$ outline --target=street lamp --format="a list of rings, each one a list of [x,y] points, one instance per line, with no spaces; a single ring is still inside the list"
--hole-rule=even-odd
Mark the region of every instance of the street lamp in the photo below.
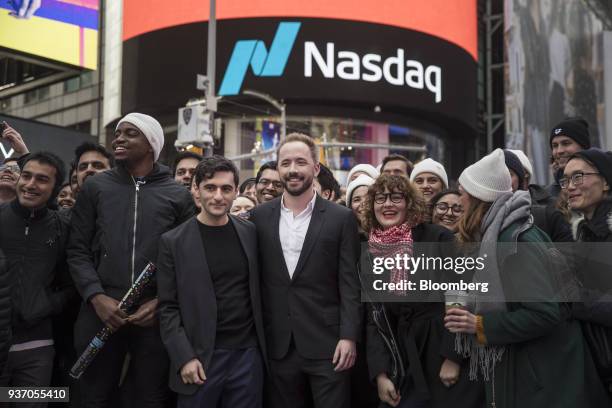
[[[269,95],[264,93],[253,90],[245,89],[242,93],[246,95],[250,96],[266,101],[280,111],[281,117],[281,128],[280,141],[284,140],[286,136],[286,104],[281,102]]]

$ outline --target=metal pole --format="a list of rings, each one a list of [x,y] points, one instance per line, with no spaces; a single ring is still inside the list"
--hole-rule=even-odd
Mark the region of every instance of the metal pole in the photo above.
[[[492,7],[491,0],[486,0],[486,10],[485,21],[486,25],[485,46],[485,70],[486,92],[486,153],[492,152],[493,140],[493,131],[492,133],[493,121],[492,116],[493,112],[492,89],[491,63],[492,55],[492,24],[491,20],[492,12]],[[477,155],[481,154],[477,151]]]
[[[283,102],[281,105],[281,130],[280,141],[282,142],[286,137],[286,106]]]
[[[206,100],[210,110],[216,111],[215,83],[216,55],[216,0],[210,0],[210,12],[208,24],[208,34],[207,57],[207,70],[206,74],[208,78],[208,86],[206,92]],[[212,103],[214,105],[214,109],[210,109]]]

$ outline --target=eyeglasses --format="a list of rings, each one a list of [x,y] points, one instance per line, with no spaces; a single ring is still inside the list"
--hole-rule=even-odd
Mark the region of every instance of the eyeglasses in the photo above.
[[[440,214],[444,214],[448,212],[449,209],[451,209],[452,213],[458,215],[462,213],[463,213],[463,209],[461,205],[457,204],[454,204],[451,206],[446,203],[442,202],[441,203],[437,203],[435,206],[436,211]]]
[[[569,186],[570,181],[572,182],[574,186],[578,186],[583,184],[584,180],[584,176],[593,175],[600,175],[602,174],[596,172],[584,173],[578,172],[580,173],[575,173],[573,174],[569,177],[564,177],[560,179],[559,180],[559,184],[562,189],[567,189]]]
[[[18,165],[14,164],[3,164],[5,165],[0,165],[0,172],[7,170],[8,170],[14,173],[20,173],[20,168]]]
[[[271,184],[274,188],[278,190],[283,188],[283,184],[279,181],[275,181],[267,179],[260,179],[258,183],[260,185],[264,187],[265,187]]]
[[[405,199],[405,195],[402,193],[379,193],[375,194],[374,199],[375,203],[379,204],[383,204],[388,200],[386,199],[390,198],[391,202],[396,204],[400,203]]]

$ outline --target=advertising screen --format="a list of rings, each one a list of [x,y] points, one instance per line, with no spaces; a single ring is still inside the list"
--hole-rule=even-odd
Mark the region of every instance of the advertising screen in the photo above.
[[[31,56],[89,69],[96,69],[97,65],[98,41],[98,0],[0,0],[0,49],[6,49]]]
[[[453,43],[464,49],[476,60],[477,56],[477,8],[476,0],[386,0],[382,2],[374,2],[370,0],[313,0],[306,2],[295,0],[262,0],[240,1],[217,1],[217,19],[259,18],[266,17],[294,17],[345,20],[381,24],[419,31]],[[123,37],[124,41],[148,32],[179,25],[207,21],[209,17],[208,2],[200,0],[180,0],[176,1],[158,0],[124,0]]]

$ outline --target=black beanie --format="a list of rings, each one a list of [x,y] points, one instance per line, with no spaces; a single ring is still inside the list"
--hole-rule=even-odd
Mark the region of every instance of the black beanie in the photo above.
[[[549,142],[552,149],[552,141],[555,136],[565,136],[571,138],[583,148],[588,149],[591,147],[588,122],[582,118],[578,117],[573,118],[567,118],[555,126],[551,131]]]
[[[506,167],[514,172],[518,176],[519,182],[519,190],[523,189],[525,170],[522,164],[517,156],[512,152],[508,150],[503,149]]]
[[[612,186],[612,152],[608,151],[604,151],[597,148],[592,148],[575,153],[572,157],[580,157],[585,159],[590,162],[596,167],[599,172],[605,179],[610,186]]]

